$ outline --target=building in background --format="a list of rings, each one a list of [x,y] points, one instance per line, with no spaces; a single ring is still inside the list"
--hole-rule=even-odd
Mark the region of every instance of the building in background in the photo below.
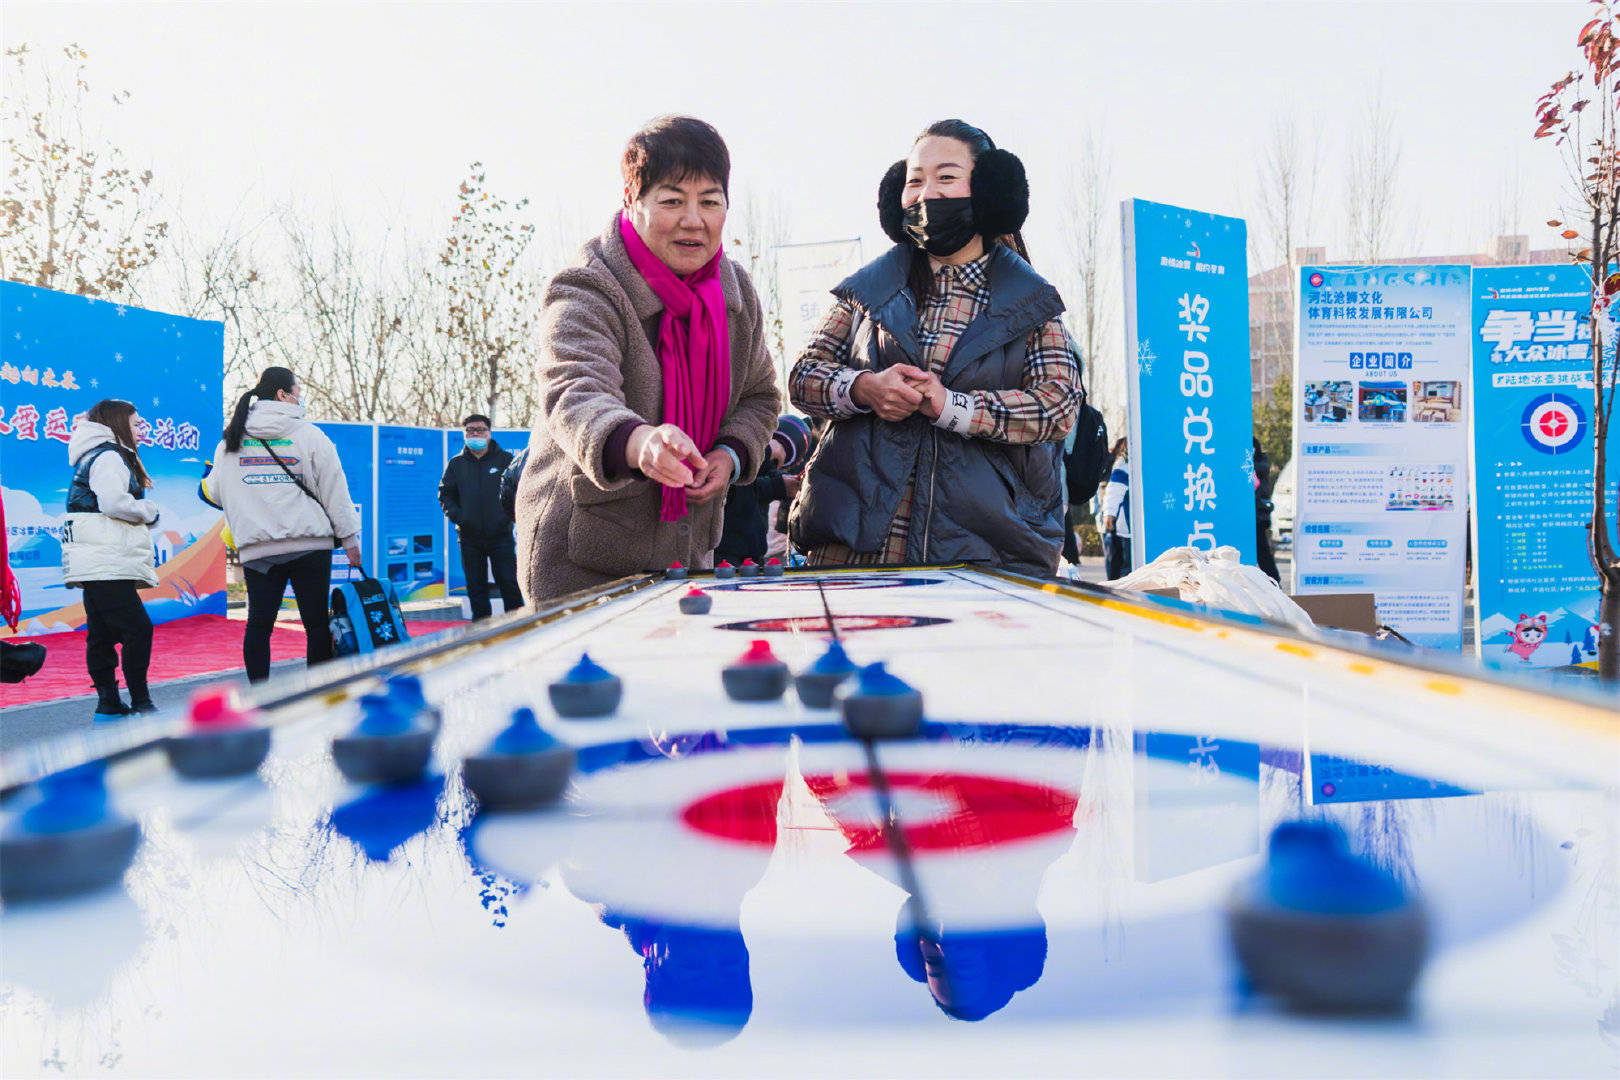
[[[1252,395],[1256,407],[1269,400],[1278,378],[1292,373],[1294,358],[1294,318],[1297,295],[1297,271],[1300,266],[1353,265],[1351,260],[1329,260],[1326,247],[1303,247],[1295,249],[1295,261],[1255,273],[1249,278],[1249,295]],[[1410,256],[1378,259],[1378,264],[1436,264],[1481,266],[1554,264],[1568,265],[1571,252],[1566,249],[1531,250],[1527,235],[1497,236],[1487,253]]]

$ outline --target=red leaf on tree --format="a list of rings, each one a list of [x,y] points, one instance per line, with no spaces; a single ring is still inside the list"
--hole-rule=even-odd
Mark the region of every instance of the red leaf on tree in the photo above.
[[[1565,229],[1560,235],[1565,239],[1576,239],[1579,234],[1574,230]]]
[[[1554,220],[1550,220],[1546,223],[1550,227],[1557,228],[1562,226],[1562,222]]]

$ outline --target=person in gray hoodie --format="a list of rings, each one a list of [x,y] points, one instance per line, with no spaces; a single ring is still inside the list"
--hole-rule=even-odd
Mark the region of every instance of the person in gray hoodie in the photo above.
[[[335,445],[305,416],[301,387],[290,369],[271,366],[262,372],[258,385],[241,396],[215,455],[207,487],[223,510],[244,572],[248,593],[248,616],[243,645],[244,665],[252,683],[269,678],[271,632],[286,589],[291,584],[306,635],[306,661],[312,666],[333,656],[327,604],[333,548],[341,545],[351,565],[363,568],[358,539],[360,522]]]
[[[137,590],[158,585],[153,544],[148,530],[160,518],[156,504],[143,497],[153,484],[136,451],[136,406],[126,401],[105,398],[73,425],[67,456],[74,471],[68,492],[62,536],[64,583],[82,590],[86,621],[86,665],[97,692],[96,719],[103,720],[156,711],[147,685],[154,627]],[[122,667],[131,702],[122,702],[117,677],[120,658],[117,646],[122,648]]]

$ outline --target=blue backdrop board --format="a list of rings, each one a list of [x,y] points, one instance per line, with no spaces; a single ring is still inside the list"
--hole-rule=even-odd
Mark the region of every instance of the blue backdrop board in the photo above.
[[[437,500],[437,486],[444,465],[445,439],[442,429],[380,424],[377,428],[376,525],[377,577],[394,585],[401,601],[445,596],[445,559],[443,518]]]
[[[1130,364],[1129,397],[1134,563],[1140,566],[1173,547],[1193,546],[1207,552],[1218,546],[1237,547],[1245,563],[1254,564],[1256,539],[1245,221],[1134,199],[1123,202],[1126,328]]]
[[[376,542],[377,532],[373,518],[376,467],[376,426],[371,424],[342,422],[322,422],[317,425],[334,443],[343,466],[351,498],[362,523],[360,540],[362,555],[368,572],[376,573],[380,565],[377,556]],[[339,551],[334,553],[332,576],[334,583],[350,578],[348,559]]]
[[[1511,670],[1596,665],[1599,590],[1586,548],[1586,525],[1592,515],[1593,437],[1593,370],[1590,358],[1590,271],[1577,265],[1479,268],[1473,274],[1473,375],[1474,545],[1476,565],[1476,654],[1489,666]],[[1612,441],[1607,450],[1611,515],[1620,474],[1620,453]]]
[[[1296,594],[1373,592],[1379,620],[1423,647],[1461,649],[1467,508],[1467,401],[1470,282],[1468,266],[1369,266],[1301,268],[1294,402],[1294,459],[1298,462],[1294,568]]]
[[[47,633],[81,628],[85,621],[80,592],[62,584],[60,534],[71,475],[67,446],[74,421],[104,397],[121,397],[137,406],[139,453],[156,486],[147,495],[158,503],[161,517],[152,532],[160,584],[141,593],[153,622],[225,612],[225,551],[219,513],[201,501],[196,491],[205,458],[213,452],[221,430],[222,325],[8,282],[0,282],[0,468],[10,561],[22,588],[22,634]]]
[[[466,596],[466,580],[461,564],[460,546],[456,528],[444,519],[448,591],[451,595]],[[529,429],[496,429],[493,433],[494,440],[502,448],[515,456],[527,446],[530,435]],[[446,462],[464,450],[464,434],[460,428],[446,429]],[[498,602],[499,592],[492,589],[490,595]],[[435,494],[437,490],[438,478],[435,478]]]

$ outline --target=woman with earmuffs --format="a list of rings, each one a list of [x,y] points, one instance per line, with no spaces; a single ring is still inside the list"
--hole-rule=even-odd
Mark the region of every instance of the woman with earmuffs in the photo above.
[[[1029,189],[1021,161],[961,119],[931,124],[881,180],[878,205],[881,225],[896,245],[833,289],[838,302],[792,369],[789,396],[802,411],[828,421],[790,516],[790,537],[814,565],[907,565],[971,562],[1049,577],[1057,568],[1065,525],[1060,455],[1081,400],[1078,356],[1058,320],[1064,306],[1055,288],[1032,269],[1019,231],[1029,212]]]

